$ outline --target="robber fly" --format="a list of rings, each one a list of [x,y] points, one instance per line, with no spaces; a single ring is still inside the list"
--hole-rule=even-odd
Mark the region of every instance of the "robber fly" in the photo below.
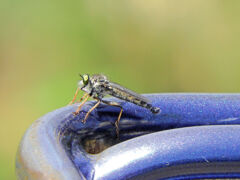
[[[111,106],[119,107],[121,109],[118,118],[115,123],[116,131],[118,137],[119,133],[119,126],[118,128],[119,123],[123,110],[122,106],[119,104],[120,103],[103,100],[103,96],[110,95],[117,98],[133,103],[137,105],[148,109],[153,113],[155,114],[160,112],[160,108],[156,107],[153,107],[153,106],[147,98],[134,92],[130,90],[125,88],[118,84],[110,81],[108,79],[105,75],[99,74],[97,74],[90,76],[87,74],[83,74],[85,75],[80,75],[82,79],[78,84],[78,87],[75,94],[73,100],[68,104],[71,104],[75,102],[77,95],[80,89],[81,90],[85,92],[85,93],[81,99],[79,100],[81,101],[83,100],[74,114],[77,115],[80,111],[82,107],[88,99],[90,97],[92,97],[97,100],[97,102],[87,113],[82,121],[84,123],[86,123],[86,121],[89,115],[94,109],[98,107],[101,102]]]

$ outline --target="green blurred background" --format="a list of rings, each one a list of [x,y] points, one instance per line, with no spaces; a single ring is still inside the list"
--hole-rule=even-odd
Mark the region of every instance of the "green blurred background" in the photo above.
[[[15,179],[14,167],[15,155],[19,142],[25,131],[36,119],[48,112],[66,105],[72,98],[76,89],[76,85],[79,78],[78,73],[105,73],[112,80],[140,93],[167,92],[240,92],[240,1],[226,0],[187,0],[145,1],[141,0],[101,1],[92,1],[72,0],[68,1],[46,0],[36,1],[24,0],[20,1],[10,0],[8,1],[0,1],[0,111],[1,115],[0,136],[0,179]]]

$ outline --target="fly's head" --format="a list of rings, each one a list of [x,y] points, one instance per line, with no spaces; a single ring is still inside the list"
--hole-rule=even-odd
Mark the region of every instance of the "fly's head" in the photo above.
[[[91,93],[92,89],[92,85],[90,80],[90,76],[87,74],[82,74],[84,75],[80,75],[82,79],[82,81],[81,79],[78,83],[78,87],[82,90],[89,94]]]

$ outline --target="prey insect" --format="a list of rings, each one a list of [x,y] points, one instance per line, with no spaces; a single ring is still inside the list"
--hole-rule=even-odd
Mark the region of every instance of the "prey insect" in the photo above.
[[[119,121],[120,121],[123,110],[122,106],[118,103],[117,102],[107,101],[102,98],[107,95],[108,95],[127,101],[148,109],[153,113],[155,114],[160,112],[160,108],[156,107],[153,106],[147,98],[128,89],[123,87],[120,85],[116,83],[109,81],[107,77],[106,76],[101,74],[97,74],[90,76],[88,74],[80,75],[82,79],[82,80],[79,81],[77,89],[73,99],[70,103],[70,104],[74,103],[77,97],[79,90],[86,92],[80,100],[80,103],[82,100],[82,102],[78,107],[78,109],[73,113],[76,115],[79,113],[82,107],[88,99],[90,97],[91,97],[97,100],[96,104],[89,110],[82,121],[84,123],[86,123],[86,121],[89,115],[94,109],[98,107],[101,102],[111,106],[114,106],[120,108],[120,111],[117,119],[115,122],[115,124],[117,136],[119,136]]]

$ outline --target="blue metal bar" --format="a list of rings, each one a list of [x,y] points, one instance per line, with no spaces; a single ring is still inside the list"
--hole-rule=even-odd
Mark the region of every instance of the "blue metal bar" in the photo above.
[[[116,139],[114,126],[113,124],[117,117],[120,110],[118,108],[104,105],[93,111],[89,117],[86,124],[82,124],[81,121],[88,110],[92,106],[92,102],[88,102],[83,108],[81,112],[78,116],[74,116],[70,113],[76,111],[77,105],[65,107],[48,114],[36,121],[27,131],[21,143],[17,157],[17,173],[20,179],[26,177],[32,177],[31,172],[37,172],[41,175],[50,173],[52,177],[59,177],[59,179],[156,179],[178,179],[201,178],[240,178],[240,94],[151,94],[146,96],[153,101],[151,102],[156,106],[161,108],[161,113],[155,115],[149,111],[133,104],[112,98],[107,100],[113,100],[122,104],[124,110],[122,118],[120,122],[120,138]],[[51,168],[45,169],[46,165]]]

